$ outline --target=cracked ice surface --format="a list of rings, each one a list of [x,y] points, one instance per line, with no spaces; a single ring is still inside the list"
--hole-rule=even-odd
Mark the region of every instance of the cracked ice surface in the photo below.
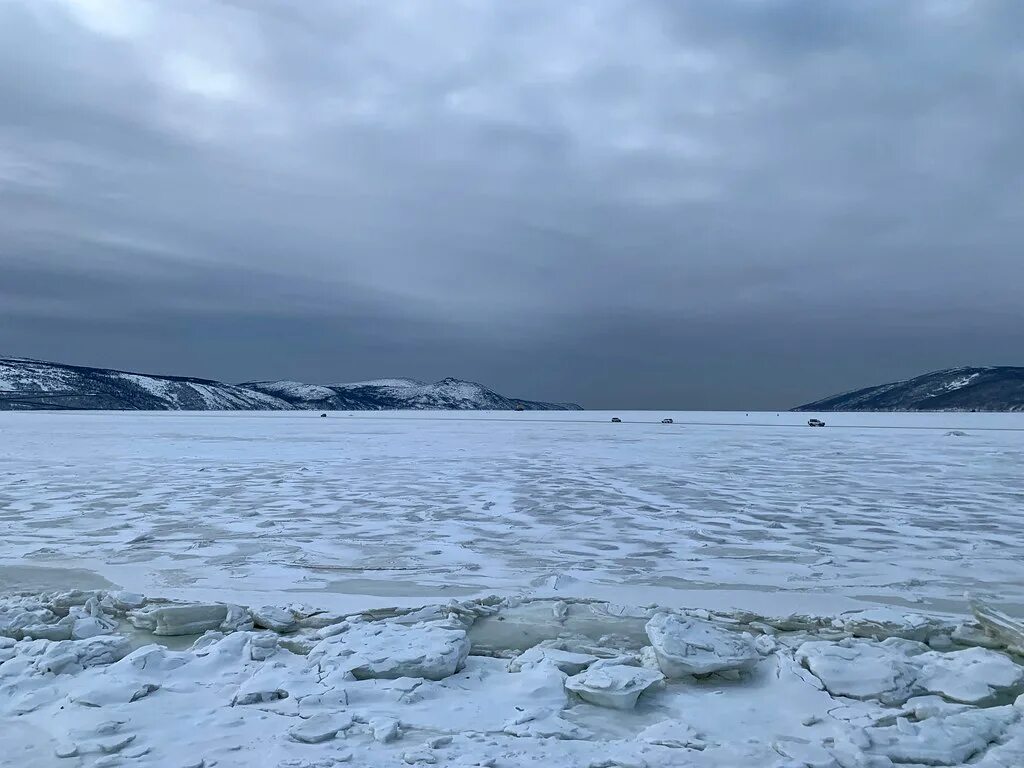
[[[241,602],[257,608],[280,602],[281,591],[322,608],[348,610],[531,589],[619,602],[827,614],[884,603],[935,611],[965,611],[963,591],[995,595],[1011,609],[1024,609],[1024,517],[1018,513],[1024,488],[1024,431],[992,431],[978,427],[1024,426],[1022,414],[852,414],[835,416],[826,430],[808,430],[800,414],[674,414],[675,425],[629,423],[651,415],[621,413],[626,423],[613,426],[603,413],[446,415],[418,413],[318,414],[32,413],[0,413],[0,582],[38,588],[120,586],[134,591],[200,601]],[[946,438],[942,429],[907,429],[927,425],[964,430],[966,438]],[[80,569],[63,584],[51,569]],[[730,425],[687,425],[687,421],[734,422]]]
[[[1020,643],[1024,607],[1024,519],[1017,513],[1024,490],[1024,432],[986,430],[1015,418],[985,415],[837,415],[826,430],[805,429],[799,416],[675,415],[675,425],[610,424],[603,414],[432,415],[405,414],[27,414],[5,413],[0,425],[0,766],[308,767],[336,765],[646,766],[876,768],[941,764],[1017,768],[1024,764]],[[993,598],[969,615],[964,590]],[[942,430],[953,425],[967,434],[954,440]],[[734,424],[687,425],[694,419]]]

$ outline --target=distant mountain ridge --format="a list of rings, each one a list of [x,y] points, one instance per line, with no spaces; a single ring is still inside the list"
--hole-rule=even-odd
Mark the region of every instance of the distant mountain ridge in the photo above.
[[[569,403],[549,403],[505,397],[479,384],[450,378],[431,384],[408,379],[390,379],[326,386],[287,381],[253,382],[235,385],[202,378],[142,374],[111,369],[69,365],[23,358],[0,357],[0,410],[78,409],[91,410],[375,410],[408,409],[503,410],[579,410],[580,406]]]
[[[581,410],[580,406],[569,403],[550,403],[510,398],[499,394],[479,384],[452,378],[447,378],[434,383],[426,383],[411,379],[386,379],[337,385],[311,385],[288,381],[250,382],[240,385],[248,389],[282,399],[294,407],[304,409],[339,410],[441,409],[446,410],[511,410],[521,407],[525,410]]]
[[[1024,367],[962,367],[936,371],[906,380],[856,390],[832,396],[794,408],[793,411],[974,411],[1013,412],[1024,411]]]

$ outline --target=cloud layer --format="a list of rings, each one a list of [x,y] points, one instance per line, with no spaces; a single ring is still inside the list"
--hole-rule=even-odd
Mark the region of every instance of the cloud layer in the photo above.
[[[582,400],[587,406],[781,408],[834,391],[955,364],[1020,364],[1024,338],[1024,48],[1024,6],[1015,0],[864,0],[592,0],[587,3],[327,0],[5,0],[0,12],[0,352],[230,379],[289,377],[324,382],[388,375],[471,377],[519,396]]]

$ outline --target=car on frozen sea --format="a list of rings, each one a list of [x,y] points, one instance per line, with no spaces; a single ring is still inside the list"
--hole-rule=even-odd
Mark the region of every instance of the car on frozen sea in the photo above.
[[[825,422],[819,419],[813,418],[808,420],[808,426],[813,427],[825,427]]]
[[[621,418],[617,417],[612,417],[611,421],[614,423],[621,423]]]
[[[674,423],[673,419],[671,418],[664,418],[661,423],[664,424],[670,424]]]

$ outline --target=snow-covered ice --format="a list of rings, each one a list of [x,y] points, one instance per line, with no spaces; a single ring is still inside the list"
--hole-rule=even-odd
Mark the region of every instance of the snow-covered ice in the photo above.
[[[751,636],[728,630],[711,622],[659,613],[648,622],[646,629],[660,670],[671,679],[692,675],[696,676],[727,671],[743,672],[752,669],[760,657]]]
[[[10,747],[0,758],[9,765],[94,765],[114,754],[123,765],[329,765],[344,758],[358,765],[398,766],[405,764],[620,766],[825,766],[866,768],[891,764],[1015,766],[1024,758],[1024,666],[1007,653],[973,646],[942,652],[901,637],[858,638],[831,628],[781,630],[747,613],[635,609],[622,616],[612,605],[582,601],[560,608],[557,600],[516,597],[446,603],[437,607],[446,619],[426,618],[416,609],[370,610],[342,617],[322,628],[301,627],[278,633],[249,629],[207,632],[180,649],[167,645],[174,639],[134,627],[112,595],[101,591],[45,593],[2,599],[4,611],[32,610],[50,625],[88,603],[117,628],[108,635],[75,641],[4,637],[0,649],[0,741]],[[638,615],[659,626],[700,626],[702,639],[723,633],[748,633],[773,640],[746,674],[664,679],[653,650],[631,627]],[[554,618],[544,644],[525,651],[470,648],[466,640],[475,624],[546,613]],[[565,663],[583,668],[570,676],[561,668]],[[599,646],[604,658],[582,650]]]
[[[1023,417],[985,414],[832,414],[824,431],[805,428],[806,414],[615,414],[581,413],[503,414],[195,414],[3,413],[0,424],[0,765],[89,767],[410,765],[783,767],[860,768],[933,765],[1024,766],[1024,619]]]
[[[859,699],[875,699],[891,705],[903,704],[912,697],[927,694],[936,694],[949,701],[981,705],[996,700],[1000,694],[1016,695],[1024,692],[1024,669],[1005,654],[977,647],[941,652],[931,651],[927,645],[895,637],[879,642],[847,638],[838,642],[812,641],[800,646],[796,656],[822,683],[831,694]]]
[[[805,414],[673,414],[675,424],[647,423],[663,415],[621,413],[622,426],[591,412],[448,415],[408,412],[317,415],[309,413],[6,413],[0,414],[0,517],[4,525],[0,580],[31,587],[119,585],[144,594],[253,606],[304,602],[324,611],[435,601],[527,589],[634,604],[744,608],[763,613],[833,614],[885,604],[923,612],[966,611],[963,591],[996,596],[1016,616],[1024,607],[1024,518],[1017,513],[1024,484],[1024,431],[994,431],[990,427],[1024,427],[1021,414],[832,414],[825,430],[808,429]],[[73,567],[92,575],[61,581],[59,570]],[[942,436],[949,426],[967,431],[970,439],[952,440]]]
[[[320,641],[309,654],[310,661],[317,664],[321,674],[326,675],[339,670],[356,679],[384,679],[421,678],[429,680],[441,680],[454,674],[463,666],[471,648],[465,630],[421,622],[411,626],[394,623],[368,623],[349,627]]]
[[[566,680],[566,688],[576,694],[582,699],[599,706],[623,710],[630,710],[634,708],[640,695],[665,678],[660,672],[639,666],[621,663],[616,660],[609,660],[604,662],[597,662],[584,671]]]

